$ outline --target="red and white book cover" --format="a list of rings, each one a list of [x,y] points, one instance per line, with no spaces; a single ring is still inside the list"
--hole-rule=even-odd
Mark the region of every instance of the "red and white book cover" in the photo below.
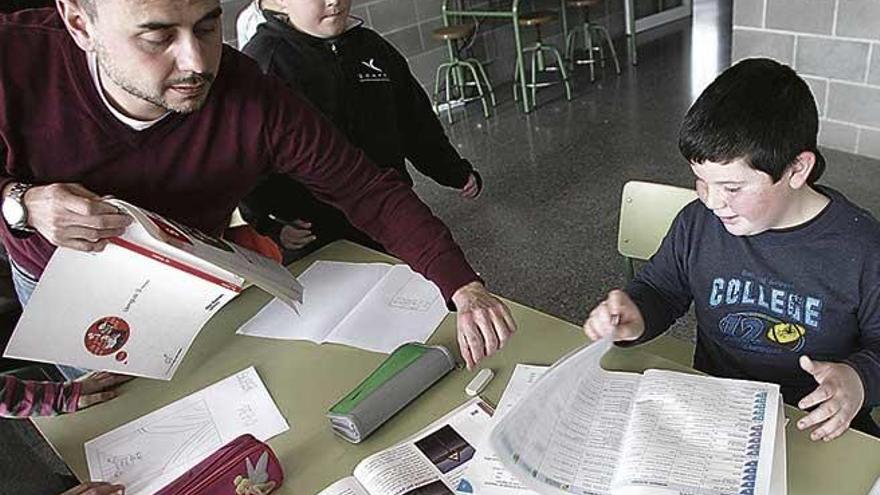
[[[249,283],[253,283],[291,306],[302,300],[302,286],[283,266],[259,254],[205,234],[119,200],[109,200],[135,219],[122,236],[113,239],[101,253],[88,253],[61,248],[56,250],[13,333],[4,356],[170,380],[200,330],[209,319]]]

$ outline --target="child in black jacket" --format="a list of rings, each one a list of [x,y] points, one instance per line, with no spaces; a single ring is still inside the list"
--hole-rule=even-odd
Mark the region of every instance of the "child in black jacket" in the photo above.
[[[244,52],[256,60],[264,72],[281,78],[299,90],[357,146],[380,167],[394,168],[407,182],[412,183],[405,161],[409,160],[415,168],[441,185],[459,189],[465,198],[475,198],[481,189],[481,178],[469,162],[461,157],[451,145],[424,91],[413,77],[403,56],[377,33],[361,26],[362,22],[349,17],[350,0],[297,0],[277,2],[280,12],[265,10],[266,21],[244,48]],[[288,250],[300,249],[308,245],[313,248],[343,237],[381,250],[377,243],[353,227],[340,211],[315,199],[302,185],[286,177],[271,176],[243,202],[242,211],[245,218],[264,234],[272,235]]]

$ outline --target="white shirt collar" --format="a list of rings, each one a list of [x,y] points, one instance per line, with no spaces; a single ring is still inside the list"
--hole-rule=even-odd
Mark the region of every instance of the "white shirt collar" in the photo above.
[[[105,94],[101,81],[96,53],[90,51],[87,56],[89,69],[94,83],[102,101],[114,116],[124,124],[129,127],[137,131],[141,131],[150,128],[172,112],[167,112],[158,118],[153,120],[145,121],[132,118],[125,115],[120,112],[110,103]]]
[[[240,13],[236,21],[237,43],[238,50],[242,50],[249,40],[254,36],[259,25],[267,21],[258,1],[253,1]]]

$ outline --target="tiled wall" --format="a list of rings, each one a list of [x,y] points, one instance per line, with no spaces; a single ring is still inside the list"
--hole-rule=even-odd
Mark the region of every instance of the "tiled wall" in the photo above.
[[[880,158],[880,0],[734,0],[733,61],[757,55],[771,57],[791,66],[808,82],[816,98],[820,116],[820,145],[873,157]]]
[[[365,20],[366,25],[383,35],[406,56],[417,79],[427,88],[432,86],[436,67],[448,58],[445,44],[431,38],[432,31],[442,25],[441,14],[442,0],[352,0],[352,14]],[[509,20],[483,20],[480,25],[479,34],[472,49],[474,56],[484,61],[497,90],[502,90],[497,86],[512,79],[515,59],[514,50],[513,31]],[[621,0],[608,0],[607,4],[595,8],[591,16],[593,20],[605,23],[615,38],[622,36],[624,28],[623,4]],[[247,4],[249,0],[223,0],[224,15],[224,39],[234,45],[235,33],[235,18],[240,10]],[[559,11],[560,0],[520,0],[521,11],[545,9]],[[468,8],[509,9],[512,0],[464,0]],[[561,25],[557,22],[544,32],[546,38],[562,49]],[[573,25],[580,17],[580,11],[569,9],[569,25]],[[523,29],[526,41],[533,39],[533,29]],[[456,0],[450,0],[451,6]]]

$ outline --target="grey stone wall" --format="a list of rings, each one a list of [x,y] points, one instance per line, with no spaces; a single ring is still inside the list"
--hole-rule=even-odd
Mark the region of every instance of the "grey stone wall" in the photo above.
[[[442,25],[441,12],[442,0],[352,0],[352,15],[365,19],[365,24],[383,35],[405,55],[416,78],[427,88],[432,87],[436,67],[447,59],[447,49],[444,43],[432,39],[431,32]],[[513,30],[509,20],[484,20],[480,21],[478,34],[472,49],[473,56],[484,62],[497,91],[510,89],[500,87],[500,83],[511,82],[515,63]],[[615,0],[608,0],[607,4],[595,8],[591,14],[592,20],[605,23],[614,38],[622,38],[624,30],[623,2]],[[224,40],[235,46],[235,18],[250,0],[223,0]],[[522,10],[560,10],[560,0],[531,0],[519,2]],[[468,8],[510,9],[511,0],[464,0]],[[561,27],[560,22],[555,22],[544,32],[545,38],[562,50]],[[569,26],[574,25],[581,17],[580,11],[568,9]],[[534,29],[524,29],[525,41],[532,41],[534,34]],[[467,18],[462,21],[473,22]]]
[[[815,96],[820,115],[820,145],[880,159],[880,0],[734,0],[734,20],[732,58],[734,62],[743,58],[759,56],[771,57],[793,67],[809,84]]]

